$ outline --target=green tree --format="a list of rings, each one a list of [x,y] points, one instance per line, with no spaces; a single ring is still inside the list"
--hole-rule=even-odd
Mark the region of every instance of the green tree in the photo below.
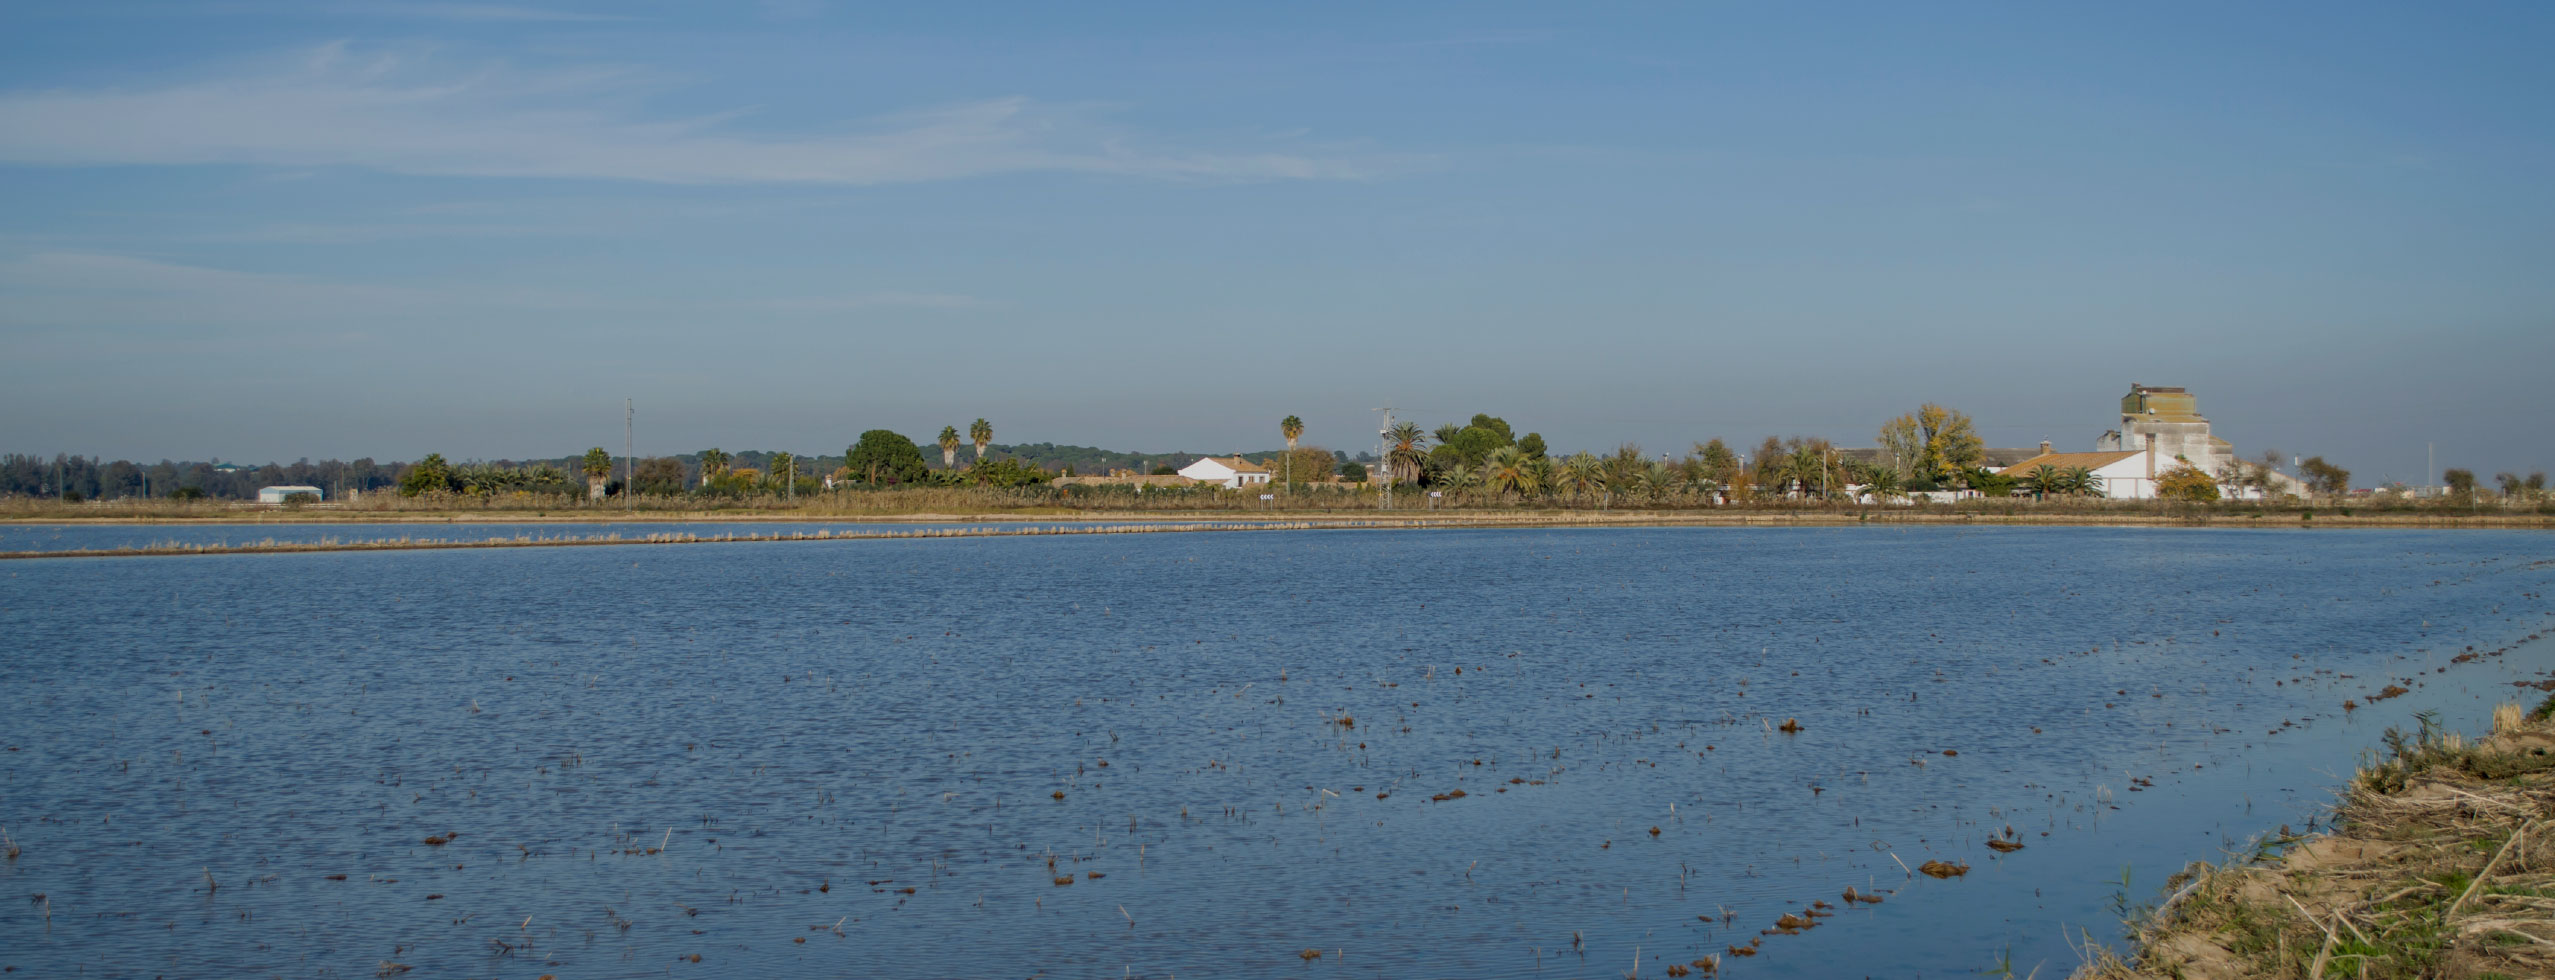
[[[2443,479],[2453,495],[2461,497],[2472,497],[2476,486],[2476,477],[2471,470],[2453,468],[2444,472]]]
[[[640,462],[635,467],[629,492],[654,496],[680,496],[685,492],[686,472],[680,460],[673,457],[654,457]]]
[[[1538,433],[1531,432],[1518,439],[1515,444],[1526,456],[1535,459],[1543,459],[1547,457],[1547,445],[1545,439]]]
[[[1718,484],[1727,485],[1735,482],[1739,474],[1740,464],[1736,454],[1719,438],[1714,438],[1694,448],[1694,457],[1703,476]]]
[[[1339,474],[1343,480],[1354,483],[1365,483],[1368,477],[1368,472],[1365,464],[1357,461],[1350,461],[1339,465]]]
[[[1885,502],[1905,495],[1903,485],[1895,468],[1885,465],[1873,468],[1865,477],[1864,490],[1878,502]]]
[[[889,430],[877,429],[864,432],[846,454],[846,470],[872,486],[894,483],[910,483],[920,481],[928,470],[919,448],[911,439]]]
[[[452,474],[450,466],[439,453],[430,453],[411,467],[399,484],[399,491],[403,496],[414,497],[429,493],[443,493],[452,491]]]
[[[2347,494],[2349,489],[2350,471],[2329,463],[2320,456],[2312,456],[2301,462],[2299,468],[2312,492],[2320,495],[2335,496]]]
[[[993,436],[993,428],[987,420],[981,417],[971,424],[969,434],[975,449],[976,460],[981,463],[985,453],[991,444]]]
[[[2157,495],[2162,498],[2195,502],[2209,502],[2218,500],[2221,496],[2217,481],[2209,475],[2186,463],[2173,468],[2157,479],[2156,488]]]
[[[2017,478],[1997,473],[1981,468],[1975,468],[1956,475],[1968,487],[1988,497],[2009,497],[2019,482]]]
[[[954,468],[955,453],[962,444],[962,439],[957,429],[953,426],[945,426],[938,437],[937,442],[944,459],[944,468]]]
[[[1884,456],[1884,463],[1903,479],[1922,473],[1933,475],[1919,467],[1924,457],[1925,439],[1913,414],[1898,417],[1885,424],[1880,431],[1878,440]]]

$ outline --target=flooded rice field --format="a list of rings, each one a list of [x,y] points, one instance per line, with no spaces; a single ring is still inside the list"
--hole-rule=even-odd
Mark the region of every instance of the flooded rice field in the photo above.
[[[0,828],[0,965],[33,976],[641,977],[1652,977],[1678,970],[1732,977],[2061,975],[2185,861],[2220,858],[2284,823],[2301,830],[2382,730],[2426,711],[2469,731],[2554,668],[2555,536],[2504,532],[1870,528],[1650,529],[1214,533],[18,561],[0,570]]]
[[[653,537],[686,536],[698,538],[804,535],[854,536],[920,532],[984,533],[990,531],[1048,530],[1081,526],[1083,522],[992,521],[988,522],[758,521],[713,522],[651,521],[582,523],[562,522],[518,523],[478,522],[175,524],[0,524],[0,552],[137,551],[287,545],[336,545],[401,542],[434,543],[450,542],[644,540]],[[1206,522],[1161,522],[1164,526],[1179,527]]]

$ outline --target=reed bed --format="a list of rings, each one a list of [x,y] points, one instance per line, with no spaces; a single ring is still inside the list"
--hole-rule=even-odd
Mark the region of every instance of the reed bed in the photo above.
[[[2492,735],[2476,740],[2438,730],[2426,714],[2415,732],[2389,731],[2387,754],[2360,767],[2333,812],[2331,833],[2293,836],[2286,828],[2258,843],[2256,853],[2225,865],[2194,864],[2167,884],[2175,890],[2156,910],[2136,920],[2129,954],[2089,945],[2079,980],[2370,977],[2510,978],[2555,976],[2555,716],[2555,698],[2525,716],[2515,703],[2495,709]]]

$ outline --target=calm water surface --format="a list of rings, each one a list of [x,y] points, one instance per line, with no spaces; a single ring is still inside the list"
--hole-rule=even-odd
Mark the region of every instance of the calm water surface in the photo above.
[[[468,542],[525,538],[544,540],[616,538],[630,539],[675,533],[701,536],[814,534],[825,531],[836,535],[927,530],[1014,530],[1082,526],[1090,522],[845,522],[759,521],[693,522],[650,521],[587,523],[392,523],[126,524],[60,525],[0,523],[0,552],[34,552],[135,549],[169,546],[243,546],[267,543],[340,543],[393,541]],[[1161,522],[1175,527],[1197,522]]]
[[[426,976],[1205,977],[1613,977],[1747,944],[1781,915],[1853,888],[1891,893],[1723,966],[1735,977],[1974,976],[2009,955],[2017,974],[2064,975],[2070,937],[2112,938],[2120,902],[2151,900],[2169,872],[2287,822],[2301,828],[2381,731],[2427,709],[2469,730],[2555,664],[2550,605],[2555,536],[2493,532],[1892,528],[1336,531],[23,561],[0,567],[0,823],[24,851],[0,866],[0,963],[30,976],[372,976],[387,960]],[[1909,878],[1900,864],[1969,862],[1965,879]],[[2027,848],[2001,856],[1983,843],[2010,826]],[[2413,693],[2367,706],[2389,681]]]

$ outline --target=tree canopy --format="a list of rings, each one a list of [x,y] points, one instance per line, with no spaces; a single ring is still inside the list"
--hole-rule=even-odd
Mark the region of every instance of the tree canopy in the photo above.
[[[856,443],[847,450],[845,468],[855,478],[871,484],[916,482],[924,477],[927,467],[920,449],[911,439],[889,430],[876,429],[863,432]]]

